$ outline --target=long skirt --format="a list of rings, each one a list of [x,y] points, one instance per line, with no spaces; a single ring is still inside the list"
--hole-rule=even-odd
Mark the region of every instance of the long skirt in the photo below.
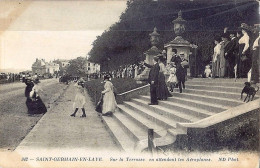
[[[31,114],[42,114],[47,112],[47,109],[45,105],[39,96],[35,101],[31,101],[33,100],[29,98],[27,98],[26,104],[28,109],[28,113]]]
[[[254,81],[254,83],[258,83],[260,82],[259,79],[259,75],[260,71],[259,73],[260,61],[259,48],[258,46],[256,50],[253,50],[252,61],[252,66],[251,77],[251,81]]]
[[[115,112],[115,110],[117,106],[116,99],[115,101],[115,96],[113,92],[114,91],[108,91],[110,92],[106,92],[103,98],[102,114],[105,114],[109,112],[113,112],[111,113]]]
[[[220,62],[218,59],[217,61],[212,63],[212,73],[213,77],[219,77],[220,75],[220,71],[219,73],[220,69]]]
[[[158,83],[157,94],[157,98],[160,100],[166,100],[168,98],[169,94],[169,93],[166,83],[164,74],[160,72],[158,76]]]

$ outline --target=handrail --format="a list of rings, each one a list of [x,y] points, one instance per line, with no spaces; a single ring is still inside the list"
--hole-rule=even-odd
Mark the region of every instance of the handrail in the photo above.
[[[260,111],[260,99],[259,99],[234,107],[223,112],[221,112],[211,116],[195,122],[193,123],[177,123],[179,126],[189,128],[205,128],[216,124],[230,119],[246,113],[254,110],[259,109]]]
[[[149,84],[142,86],[128,91],[118,94],[116,95],[120,96],[133,92],[144,88],[150,86],[150,84]]]

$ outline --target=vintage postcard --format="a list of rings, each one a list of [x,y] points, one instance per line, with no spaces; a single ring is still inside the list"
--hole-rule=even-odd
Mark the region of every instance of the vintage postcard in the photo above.
[[[260,68],[259,38],[260,33],[259,0],[87,0],[1,0],[0,5],[0,156],[0,168],[36,168],[131,167],[207,168],[259,168],[259,158]]]

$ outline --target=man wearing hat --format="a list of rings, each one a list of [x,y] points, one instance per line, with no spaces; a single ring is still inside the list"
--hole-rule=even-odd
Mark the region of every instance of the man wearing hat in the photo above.
[[[256,39],[253,44],[252,51],[253,49],[252,54],[252,67],[251,74],[252,72],[251,77],[251,82],[255,84],[255,83],[259,83],[260,77],[259,72],[260,74],[260,60],[259,55],[260,39],[260,24],[256,25],[255,26],[255,30],[254,28],[255,33],[258,33],[258,37]]]
[[[182,92],[182,86],[185,90],[185,80],[187,72],[186,67],[188,65],[188,61],[184,58],[184,54],[185,53],[181,52],[179,57],[178,54],[173,60],[172,58],[172,62],[175,62],[176,66],[176,74],[178,82],[179,90],[181,94]]]
[[[158,79],[160,68],[158,62],[158,58],[156,55],[153,59],[154,65],[150,65],[144,62],[145,63],[143,64],[149,68],[151,68],[149,74],[148,78],[148,82],[150,85],[150,91],[151,103],[147,104],[150,105],[158,105],[157,93],[158,83]]]
[[[227,61],[227,76],[230,78],[234,78],[234,68],[236,59],[236,55],[238,52],[236,49],[236,48],[238,41],[235,36],[235,33],[234,32],[230,32],[229,35],[230,39],[231,39],[224,49],[224,56]]]

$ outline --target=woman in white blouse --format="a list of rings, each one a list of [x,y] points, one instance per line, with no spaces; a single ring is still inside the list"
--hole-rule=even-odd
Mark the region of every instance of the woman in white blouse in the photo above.
[[[221,46],[220,41],[221,43],[221,39],[222,38],[218,37],[216,38],[215,39],[215,44],[216,44],[214,48],[214,52],[212,60],[212,71],[213,71],[212,73],[214,78],[216,77],[220,77],[220,58]]]
[[[102,114],[104,116],[111,116],[113,112],[114,113],[117,106],[117,105],[114,93],[114,88],[113,84],[109,81],[110,77],[109,75],[105,75],[104,78],[105,85],[104,86],[104,90],[102,91],[103,97]]]
[[[239,77],[246,78],[249,71],[251,67],[252,62],[251,61],[250,50],[249,46],[250,42],[250,38],[248,34],[248,33],[250,30],[249,26],[247,24],[243,23],[242,23],[240,28],[242,29],[242,34],[243,36],[239,39],[238,44],[239,42],[239,53],[241,61],[240,69],[239,67],[240,72],[238,72]]]

